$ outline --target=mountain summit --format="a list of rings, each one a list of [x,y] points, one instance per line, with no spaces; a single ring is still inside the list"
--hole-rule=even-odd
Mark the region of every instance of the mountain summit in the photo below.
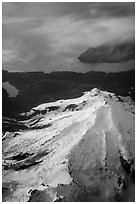
[[[134,103],[130,97],[121,97],[109,92],[103,91],[95,88],[90,91],[85,92],[84,95],[78,98],[63,100],[59,100],[55,102],[44,103],[31,109],[30,111],[21,113],[19,123],[26,127],[17,131],[3,132],[3,201],[28,201],[32,202],[45,201],[119,201],[134,201],[134,179],[135,143],[134,130],[135,126],[134,121]],[[5,118],[7,125],[11,119]]]

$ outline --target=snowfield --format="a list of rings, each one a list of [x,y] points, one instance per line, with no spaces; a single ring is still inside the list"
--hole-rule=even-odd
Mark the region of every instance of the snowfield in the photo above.
[[[116,97],[115,94],[100,90],[95,88],[88,92],[85,92],[83,96],[75,99],[61,100],[54,102],[39,105],[26,113],[22,113],[22,118],[20,122],[27,126],[27,130],[20,130],[17,132],[5,132],[3,136],[3,201],[11,202],[24,201],[36,202],[43,201],[105,201],[134,201],[135,197],[134,193],[135,149],[135,133],[134,102],[128,97]]]

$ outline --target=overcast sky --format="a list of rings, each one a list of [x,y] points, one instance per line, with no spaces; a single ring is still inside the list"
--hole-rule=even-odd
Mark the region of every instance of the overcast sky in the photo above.
[[[37,71],[42,70],[46,72],[62,70],[82,71],[88,66],[87,70],[90,71],[91,65],[85,65],[77,61],[77,57],[89,48],[93,46],[97,46],[106,43],[113,43],[130,40],[134,41],[134,31],[135,27],[134,22],[135,15],[134,14],[134,3],[94,3],[82,2],[78,3],[72,2],[57,2],[33,3],[29,2],[21,3],[9,3],[3,2],[3,20],[2,18],[3,25],[3,69],[11,71]],[[74,62],[74,66],[70,65]]]

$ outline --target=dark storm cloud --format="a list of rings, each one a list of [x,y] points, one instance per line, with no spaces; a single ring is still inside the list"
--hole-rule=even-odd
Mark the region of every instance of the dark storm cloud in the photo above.
[[[133,2],[102,2],[104,3],[82,2],[48,2],[44,3],[42,2],[40,3],[36,2],[30,3],[32,2],[16,2],[8,3],[4,2],[3,5],[3,15],[5,15],[11,17],[15,16],[22,17],[26,16],[27,17],[32,16],[30,17],[34,17],[51,16],[49,15],[58,16],[73,13],[79,15],[89,18],[91,17],[112,16],[118,17],[125,16],[129,16],[134,15],[135,11],[135,3]]]
[[[17,3],[5,3],[7,2],[3,3],[3,15],[5,15],[11,17],[25,17],[23,16],[30,17],[40,17],[55,16],[59,16],[66,15],[72,13],[80,15],[87,17],[90,17],[90,11],[89,9],[91,5],[91,3],[85,2],[87,3],[77,2],[79,3],[73,2],[48,2],[42,3],[44,2],[39,3],[37,2],[29,3],[31,2]]]
[[[59,2],[31,3],[26,2],[22,3],[3,3],[3,67],[12,70],[42,70],[46,71],[61,70],[67,70],[71,69],[70,64],[82,53],[92,46],[98,46],[105,43],[112,43],[130,40],[134,41],[134,3],[110,3],[68,2]]]
[[[102,3],[95,3],[91,4],[91,16],[96,18],[99,17],[104,17],[102,16],[111,17],[125,17],[135,15],[135,3],[133,2],[120,2],[122,3],[114,2],[106,2]]]

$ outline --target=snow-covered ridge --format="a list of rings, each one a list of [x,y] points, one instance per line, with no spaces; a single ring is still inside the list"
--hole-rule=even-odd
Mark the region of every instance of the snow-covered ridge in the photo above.
[[[75,99],[61,100],[54,102],[42,104],[34,108],[28,112],[22,114],[22,123],[28,127],[28,129],[6,134],[3,141],[3,179],[4,185],[10,184],[13,192],[5,198],[5,201],[41,201],[53,201],[59,199],[63,201],[79,201],[79,194],[84,193],[90,189],[89,196],[89,201],[115,201],[118,194],[121,199],[127,194],[123,187],[124,183],[134,189],[134,185],[130,181],[130,177],[134,177],[134,142],[135,138],[134,127],[134,103],[129,97],[116,97],[115,94],[97,89],[93,89],[83,94],[83,96]],[[129,195],[129,201],[133,196]]]

